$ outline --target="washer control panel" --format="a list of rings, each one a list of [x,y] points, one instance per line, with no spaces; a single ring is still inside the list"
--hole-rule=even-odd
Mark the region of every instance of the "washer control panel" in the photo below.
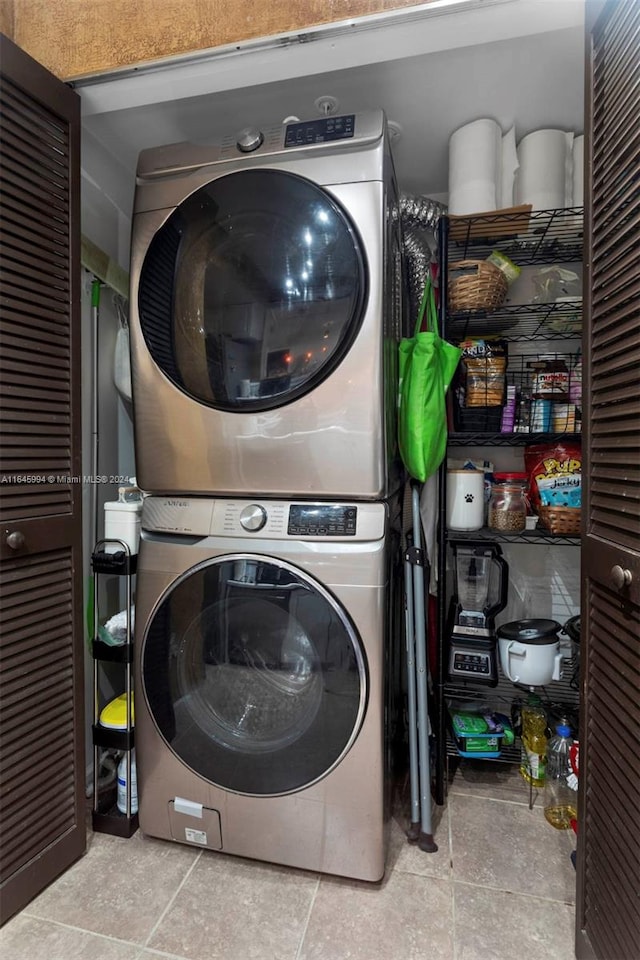
[[[357,524],[357,507],[352,505],[300,504],[294,504],[289,507],[287,534],[295,536],[355,536]]]
[[[308,539],[330,541],[345,539],[368,542],[384,538],[387,522],[387,506],[382,503],[322,503],[267,500],[260,502],[236,498],[223,499],[147,496],[143,500],[142,528],[149,533],[198,536],[197,537],[228,537],[256,540],[297,540]]]

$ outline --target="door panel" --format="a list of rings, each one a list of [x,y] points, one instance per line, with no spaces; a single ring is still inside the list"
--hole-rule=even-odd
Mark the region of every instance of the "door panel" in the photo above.
[[[71,480],[81,474],[80,423],[79,281],[79,97],[0,34],[0,102],[2,129],[0,136],[0,252],[2,269],[0,279],[0,566],[0,772],[3,786],[0,801],[0,918],[3,922],[23,907],[85,850],[84,736],[80,485]]]
[[[582,573],[583,583],[580,780],[576,956],[601,960],[637,960],[640,938],[640,910],[637,893],[640,888],[640,759],[637,754],[640,735],[640,400],[640,174],[640,7],[635,0],[613,0],[591,21],[587,80],[588,108],[586,137],[587,157],[586,250],[585,410],[583,416],[586,487]]]
[[[298,791],[326,775],[350,748],[363,720],[367,689],[366,665],[361,641],[340,605],[317,581],[285,562],[241,555],[212,560],[195,568],[170,588],[155,611],[144,638],[142,652],[142,681],[146,699],[159,732],[180,760],[204,779],[233,792],[267,796]]]
[[[269,169],[234,172],[198,189],[178,207],[152,239],[141,271],[138,303],[142,333],[155,362],[178,388],[199,402],[221,410],[248,412],[277,408],[309,392],[333,371],[357,335],[366,304],[366,269],[359,238],[342,209],[323,189],[299,176]]]

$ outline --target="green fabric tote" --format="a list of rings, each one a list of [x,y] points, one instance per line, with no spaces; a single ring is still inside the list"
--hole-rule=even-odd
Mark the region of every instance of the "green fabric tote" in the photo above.
[[[459,361],[461,350],[442,339],[439,335],[434,293],[431,278],[428,276],[413,337],[401,340],[399,347],[399,390],[398,435],[400,451],[405,467],[412,478],[423,482],[437,470],[445,456],[447,440],[447,426],[445,396]],[[427,318],[426,331],[419,332],[426,312]]]

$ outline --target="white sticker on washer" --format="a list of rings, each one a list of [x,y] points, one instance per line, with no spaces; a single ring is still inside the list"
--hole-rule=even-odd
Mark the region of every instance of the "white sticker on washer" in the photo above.
[[[207,845],[207,836],[206,832],[189,828],[185,828],[185,837],[187,841],[203,845]]]

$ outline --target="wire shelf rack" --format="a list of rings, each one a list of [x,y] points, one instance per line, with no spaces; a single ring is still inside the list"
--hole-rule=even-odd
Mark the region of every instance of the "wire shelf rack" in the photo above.
[[[479,214],[467,217],[448,217],[449,262],[466,259],[472,254],[474,259],[484,259],[498,246],[502,252],[521,266],[554,262],[573,262],[583,260],[583,209],[579,207],[549,210],[531,210],[525,206],[511,210]]]

